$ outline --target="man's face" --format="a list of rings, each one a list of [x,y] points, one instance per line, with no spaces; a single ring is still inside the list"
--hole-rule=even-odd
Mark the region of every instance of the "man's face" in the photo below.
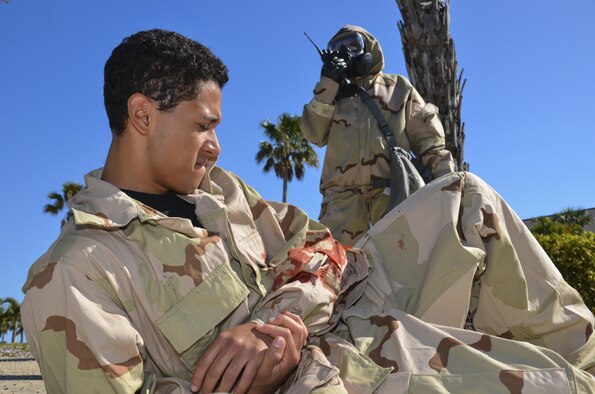
[[[168,111],[154,111],[154,118],[151,122],[151,127],[149,135],[150,140],[147,149],[148,176],[147,183],[151,193],[163,193],[168,190],[181,194],[187,194],[193,191],[199,186],[205,175],[207,162],[216,160],[220,151],[215,129],[221,120],[221,105],[222,99],[221,90],[216,82],[205,82],[200,84],[198,96],[194,99],[180,102],[176,107]]]

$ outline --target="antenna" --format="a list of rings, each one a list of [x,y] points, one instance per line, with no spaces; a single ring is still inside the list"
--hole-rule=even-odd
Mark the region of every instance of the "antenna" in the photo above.
[[[314,46],[318,52],[321,57],[323,56],[323,52],[322,51],[315,43],[305,31],[304,34],[308,39]]]

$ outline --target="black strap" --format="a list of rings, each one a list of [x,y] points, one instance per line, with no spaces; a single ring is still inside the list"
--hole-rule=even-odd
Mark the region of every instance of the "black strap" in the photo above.
[[[390,188],[390,198],[386,212],[387,213],[414,192],[424,185],[424,181],[420,175],[418,170],[413,163],[414,158],[407,152],[396,145],[396,137],[382,114],[379,108],[368,93],[363,88],[358,86],[356,92],[369,109],[376,119],[380,129],[384,135],[389,145],[389,157],[391,169],[391,178],[389,182]]]
[[[384,135],[389,145],[389,150],[398,148],[394,134],[379,108],[371,97],[364,88],[360,86],[356,86],[356,92],[369,109],[376,119],[380,129]],[[430,182],[433,178],[429,168],[426,168],[419,159],[408,154],[407,154],[409,158],[426,183]]]
[[[396,139],[392,130],[382,114],[380,110],[376,104],[373,99],[366,91],[363,87],[358,86],[357,93],[369,109],[376,119],[378,123],[380,129],[384,135],[391,149],[397,147]]]

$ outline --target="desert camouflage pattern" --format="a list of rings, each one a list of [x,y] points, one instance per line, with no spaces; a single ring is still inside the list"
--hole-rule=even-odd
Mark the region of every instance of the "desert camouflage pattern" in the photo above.
[[[88,174],[85,187],[72,201],[74,220],[69,223],[47,253],[32,267],[24,289],[26,295],[22,309],[28,339],[39,363],[48,392],[85,392],[89,386],[97,392],[134,392],[140,389],[151,392],[190,392],[189,379],[198,358],[219,332],[235,325],[250,321],[266,321],[284,309],[299,313],[313,335],[330,329],[334,301],[354,282],[363,280],[369,270],[362,251],[352,252],[352,275],[342,280],[347,261],[345,249],[334,240],[326,228],[308,218],[304,212],[292,206],[265,202],[257,193],[227,172],[214,168],[202,189],[183,198],[195,204],[197,217],[206,229],[193,227],[190,220],[168,217],[132,199],[112,185],[101,180],[101,170]]]
[[[382,191],[390,182],[390,170],[388,144],[374,116],[358,95],[336,99],[339,86],[335,81],[322,76],[314,90],[314,98],[304,106],[301,121],[301,129],[307,140],[320,147],[327,146],[320,183],[320,188],[323,198],[319,221],[330,228],[335,238],[347,245],[353,245],[373,223],[379,220],[389,204],[388,191]],[[346,25],[336,35],[351,31],[359,31],[364,38],[366,48],[372,55],[373,64],[369,75],[356,79],[356,83],[366,89],[378,106],[395,135],[397,145],[407,151],[414,153],[431,172],[435,178],[455,170],[451,153],[445,149],[444,130],[438,115],[438,107],[425,101],[405,77],[394,74],[383,74],[384,58],[380,45],[370,33],[360,27]]]
[[[57,241],[30,269],[21,310],[25,332],[40,367],[48,393],[87,392],[91,386],[95,392],[188,393],[194,364],[219,331],[249,321],[264,321],[286,309],[301,315],[310,333],[310,343],[304,350],[297,370],[278,391],[284,393],[416,393],[477,392],[478,387],[496,393],[528,393],[548,391],[559,393],[587,393],[595,391],[595,379],[583,370],[593,367],[593,316],[562,278],[504,202],[479,179],[465,173],[448,175],[423,188],[377,223],[361,240],[358,248],[340,246],[323,226],[309,219],[305,213],[291,205],[268,202],[233,174],[214,167],[197,192],[181,197],[196,204],[196,214],[205,229],[193,227],[188,219],[168,217],[128,197],[117,188],[101,180],[101,169],[86,175],[86,188],[72,199],[74,219],[66,225]],[[468,320],[484,333],[460,329]]]

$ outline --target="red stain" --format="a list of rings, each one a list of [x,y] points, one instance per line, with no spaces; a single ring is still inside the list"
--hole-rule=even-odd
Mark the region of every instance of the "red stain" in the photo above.
[[[308,282],[315,283],[318,278],[324,281],[330,271],[340,279],[341,275],[347,264],[347,259],[345,250],[342,245],[335,240],[328,233],[322,236],[306,242],[304,248],[294,248],[289,250],[288,255],[289,261],[282,272],[279,272],[275,278],[273,285],[273,290],[276,290],[283,285],[292,281]],[[316,252],[325,254],[328,258],[326,263],[316,272],[310,272],[306,267]]]

